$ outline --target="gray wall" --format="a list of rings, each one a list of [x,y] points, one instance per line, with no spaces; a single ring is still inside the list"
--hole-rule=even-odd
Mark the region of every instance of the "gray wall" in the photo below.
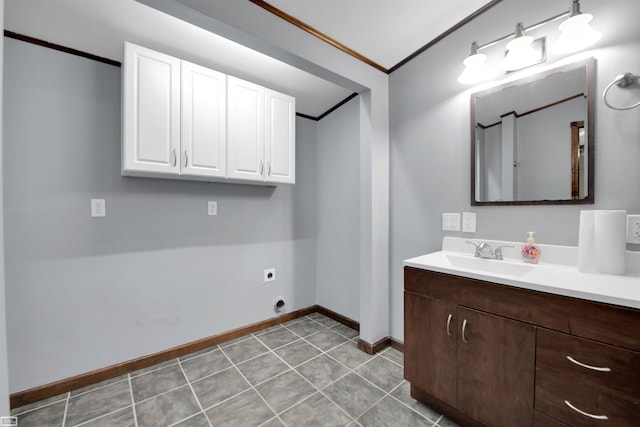
[[[5,38],[4,193],[7,317],[11,392],[15,392],[152,353],[274,316],[271,305],[277,296],[284,296],[289,311],[316,304],[316,122],[297,118],[297,183],[293,186],[268,187],[120,177],[120,68]],[[106,198],[106,218],[89,217],[90,198]],[[263,268],[276,267],[276,282],[263,286]],[[219,216],[206,216],[207,200],[218,200]]]
[[[0,416],[9,415],[10,411],[9,406],[9,383],[8,372],[7,349],[6,307],[4,253],[4,227],[1,226],[4,222],[2,209],[0,209]],[[3,184],[2,169],[2,159],[3,155],[2,144],[2,108],[3,104],[2,97],[2,88],[0,84],[0,206],[2,205],[3,195],[2,182]],[[4,37],[0,41],[0,82],[2,79],[3,74],[4,50]],[[4,28],[4,0],[0,0],[0,27]]]
[[[475,40],[483,44],[512,32],[516,22],[524,21],[527,26],[567,10],[568,3],[551,0],[538,1],[506,0],[444,39],[421,55],[390,75],[391,197],[390,278],[391,336],[403,340],[403,283],[402,260],[439,249],[444,234],[441,230],[441,212],[477,211],[477,233],[466,237],[521,241],[529,230],[536,230],[536,239],[541,243],[577,245],[579,209],[626,209],[630,213],[640,213],[640,142],[640,109],[618,112],[606,108],[599,96],[604,88],[616,75],[626,72],[640,73],[640,26],[636,23],[640,12],[640,3],[636,0],[618,0],[614,2],[582,0],[582,11],[594,14],[593,26],[604,32],[603,39],[591,53],[597,58],[596,152],[596,204],[592,206],[470,207],[469,95],[476,89],[457,84],[456,79],[463,69],[462,62],[468,53],[471,42]],[[554,24],[540,29],[548,35],[547,42],[551,44],[558,33]],[[549,55],[550,62],[560,59]]]
[[[318,122],[317,170],[318,193],[317,286],[317,300],[319,304],[355,320],[360,320],[359,306],[360,298],[360,238],[359,135],[359,101],[357,97]]]

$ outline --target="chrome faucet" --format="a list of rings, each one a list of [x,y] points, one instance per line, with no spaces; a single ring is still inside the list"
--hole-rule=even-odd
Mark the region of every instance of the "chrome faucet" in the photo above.
[[[488,259],[503,260],[503,256],[502,249],[506,247],[512,248],[516,246],[512,245],[504,245],[498,246],[495,250],[486,242],[476,243],[472,241],[466,241],[466,243],[473,244],[475,247],[475,257],[483,258]]]

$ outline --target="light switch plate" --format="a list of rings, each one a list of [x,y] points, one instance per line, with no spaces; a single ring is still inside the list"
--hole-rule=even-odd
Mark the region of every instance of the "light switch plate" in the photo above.
[[[633,244],[640,244],[640,215],[627,215],[627,235],[626,242]]]
[[[471,233],[475,233],[476,231],[476,213],[470,212],[463,212],[462,215],[462,232]]]
[[[460,213],[442,213],[442,231],[460,231]]]

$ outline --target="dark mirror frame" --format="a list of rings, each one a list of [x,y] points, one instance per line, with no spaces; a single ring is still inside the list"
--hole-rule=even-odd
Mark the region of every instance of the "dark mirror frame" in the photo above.
[[[578,61],[562,66],[554,68],[486,90],[471,94],[470,99],[471,156],[470,160],[471,168],[471,206],[477,206],[541,205],[567,205],[594,204],[595,198],[594,190],[595,176],[595,102],[596,98],[595,87],[595,72],[596,62],[594,57]],[[551,200],[493,201],[476,201],[476,145],[475,140],[476,118],[476,98],[500,91],[511,86],[526,84],[538,80],[554,73],[571,70],[586,65],[587,105],[587,138],[588,160],[587,171],[588,181],[587,186],[588,192],[586,197],[581,199]]]

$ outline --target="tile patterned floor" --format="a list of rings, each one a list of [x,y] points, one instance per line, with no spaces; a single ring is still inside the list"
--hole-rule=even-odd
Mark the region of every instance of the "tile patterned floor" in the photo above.
[[[403,353],[391,348],[372,356],[357,349],[357,332],[317,313],[213,347],[94,385],[13,410],[20,427],[76,427],[144,427],[177,426],[181,427],[308,426],[394,426],[456,427],[453,422],[411,398],[408,383],[403,380]]]

